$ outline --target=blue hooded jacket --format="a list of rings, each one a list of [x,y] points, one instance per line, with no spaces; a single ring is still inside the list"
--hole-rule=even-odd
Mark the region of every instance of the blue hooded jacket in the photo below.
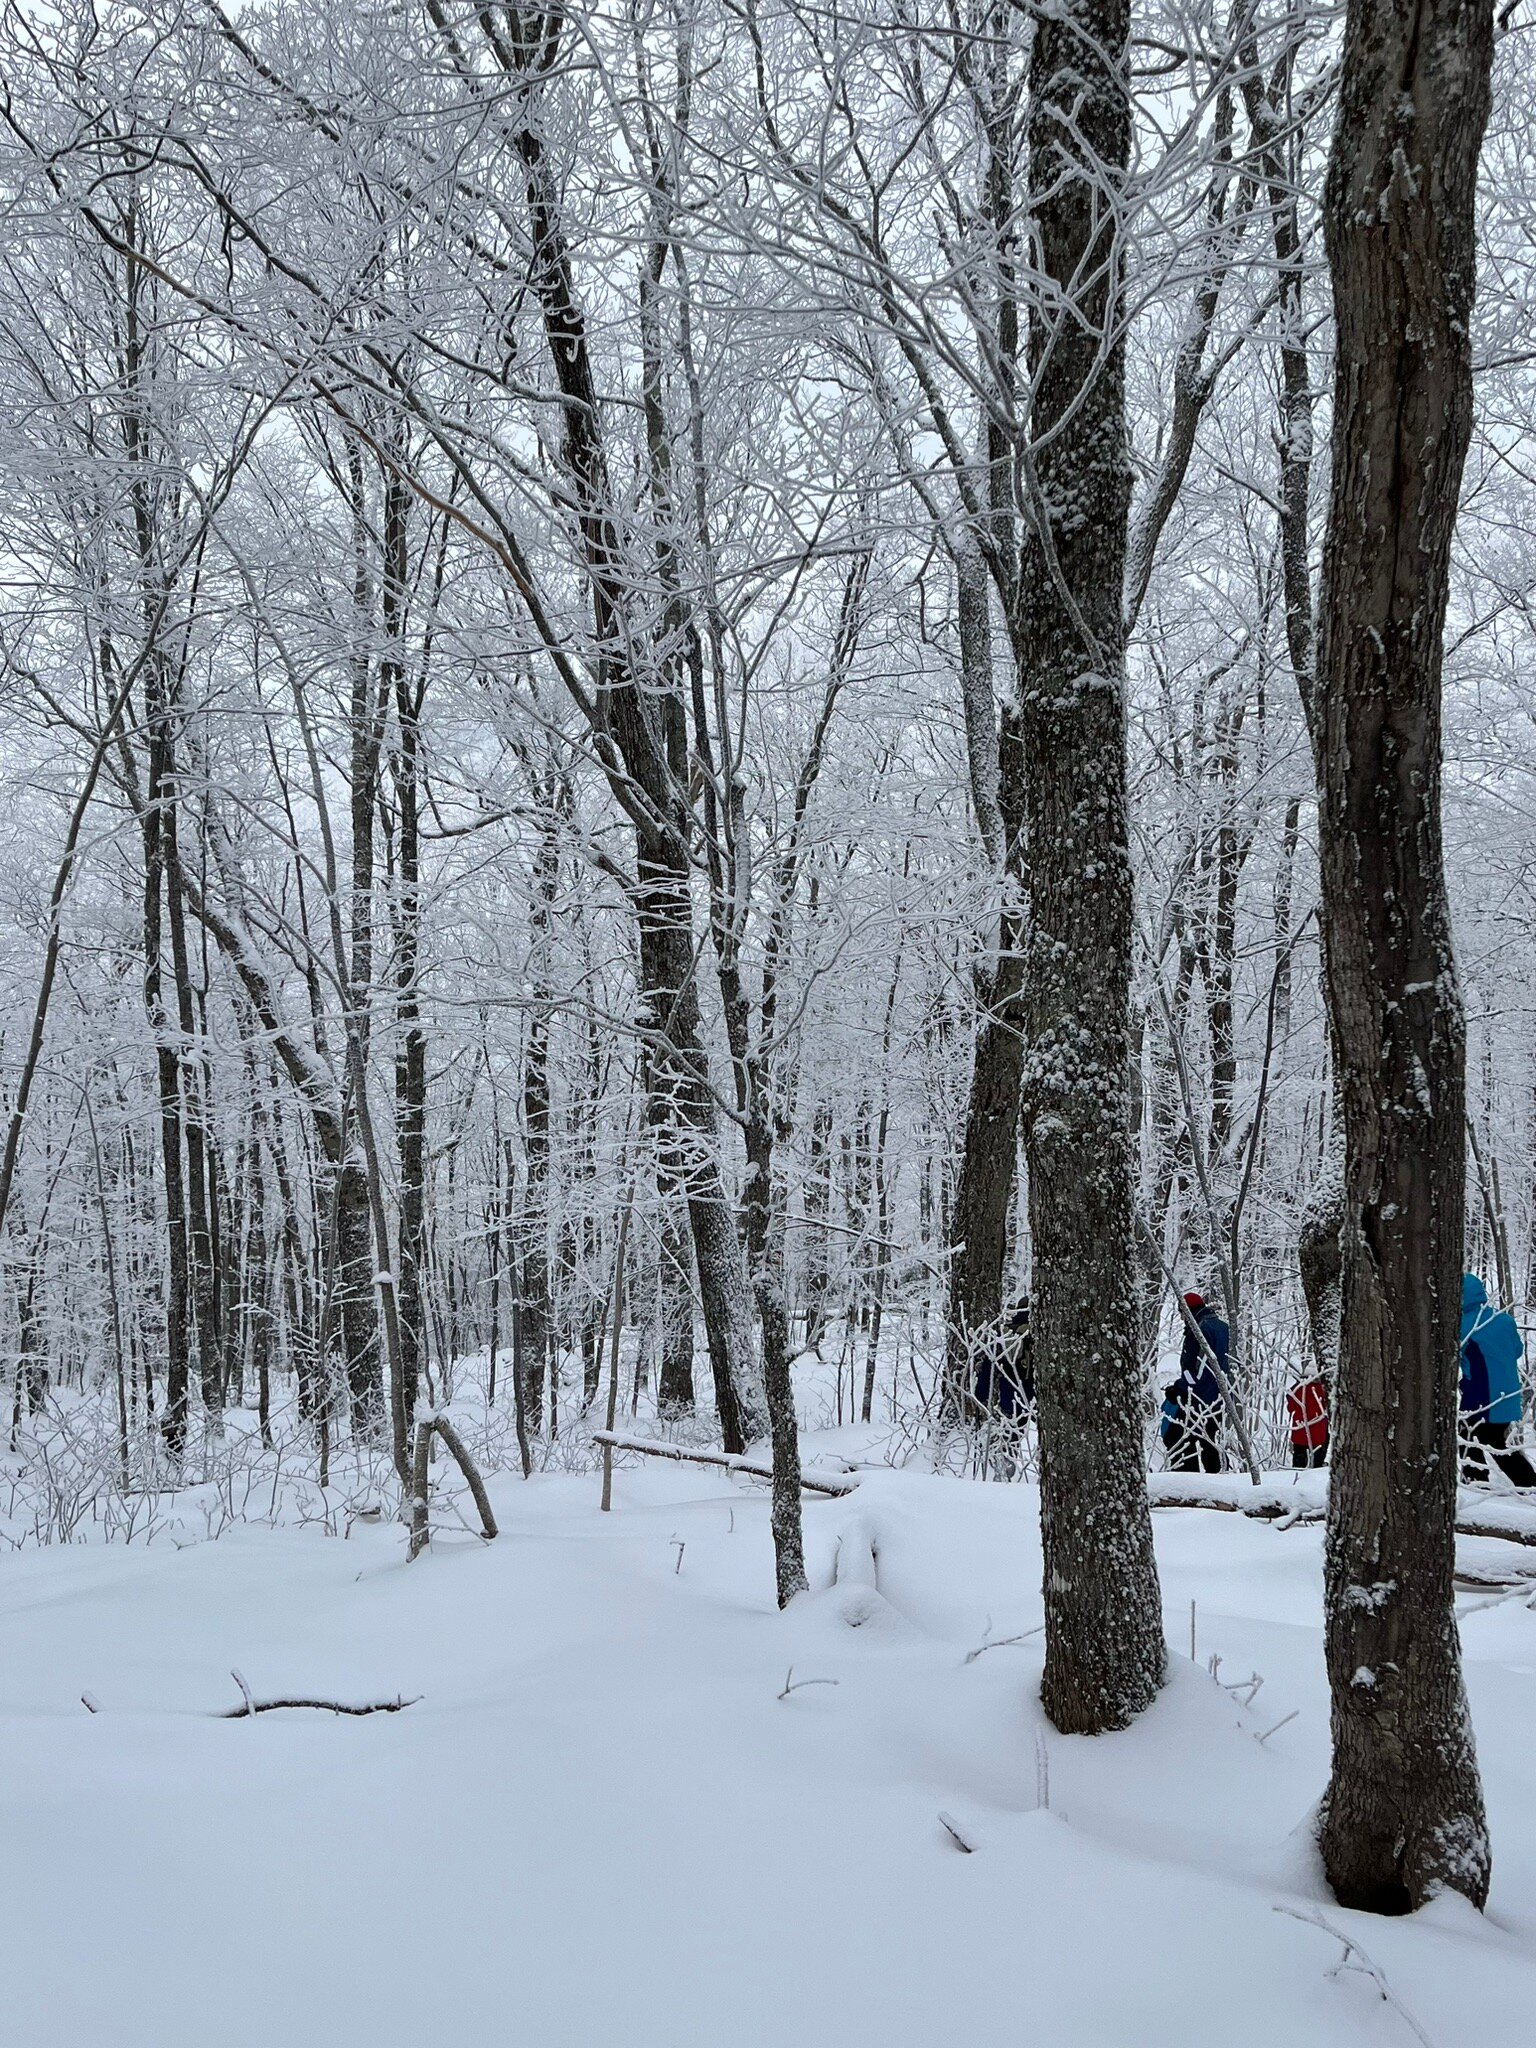
[[[1496,1310],[1489,1304],[1484,1281],[1472,1274],[1465,1274],[1462,1287],[1460,1405],[1462,1414],[1497,1425],[1518,1425],[1522,1419],[1522,1392],[1519,1368],[1523,1347],[1514,1319],[1506,1310]]]
[[[1210,1410],[1218,1409],[1223,1403],[1222,1382],[1192,1331],[1186,1324],[1180,1362],[1179,1398]],[[1207,1304],[1194,1312],[1194,1319],[1214,1355],[1221,1373],[1225,1374],[1228,1365],[1229,1333],[1226,1322]]]

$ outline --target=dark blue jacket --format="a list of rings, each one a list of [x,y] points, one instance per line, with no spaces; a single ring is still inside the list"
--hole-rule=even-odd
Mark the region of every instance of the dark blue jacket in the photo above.
[[[1496,1310],[1489,1304],[1484,1283],[1475,1275],[1465,1274],[1462,1288],[1460,1406],[1463,1415],[1498,1425],[1518,1425],[1522,1419],[1522,1394],[1519,1365],[1523,1347],[1514,1318],[1506,1310]]]
[[[1220,1408],[1223,1400],[1222,1384],[1194,1333],[1186,1324],[1180,1362],[1181,1370],[1178,1384],[1178,1399],[1212,1409]],[[1194,1312],[1194,1317],[1224,1376],[1227,1369],[1229,1341],[1228,1326],[1211,1306],[1207,1305]]]
[[[1008,1418],[1027,1413],[1034,1399],[1033,1342],[1028,1309],[1017,1306],[1006,1315],[1000,1328],[977,1357],[974,1386],[975,1398],[980,1406]]]

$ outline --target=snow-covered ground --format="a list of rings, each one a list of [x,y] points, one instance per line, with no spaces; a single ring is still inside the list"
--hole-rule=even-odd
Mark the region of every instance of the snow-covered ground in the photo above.
[[[232,1530],[213,1543],[63,1546],[7,1556],[0,1579],[0,2040],[14,2048],[397,2048],[431,2042],[538,2048],[1075,2048],[1282,2048],[1511,2048],[1532,2038],[1536,1986],[1536,1612],[1466,1594],[1465,1650],[1495,1839],[1495,1887],[1487,1918],[1449,1899],[1407,1923],[1362,1919],[1334,1907],[1316,1871],[1307,1818],[1325,1780],[1327,1716],[1320,1646],[1320,1529],[1180,1508],[1156,1516],[1172,1656],[1165,1697],[1129,1734],[1094,1741],[1056,1736],[1039,1714],[1039,1556],[1032,1488],[874,1471],[849,1498],[806,1504],[814,1593],[777,1614],[762,1491],[704,1470],[629,1465],[605,1518],[592,1475],[497,1481],[498,1541],[448,1533],[411,1566],[397,1525]],[[259,1696],[420,1697],[404,1711],[357,1719],[302,1711],[216,1719],[240,1698],[232,1667]],[[1329,1974],[1344,1952],[1333,1929],[1359,1938],[1392,1995],[1362,1973]],[[1484,1572],[1536,1565],[1536,1553],[1485,1540],[1474,1545]]]

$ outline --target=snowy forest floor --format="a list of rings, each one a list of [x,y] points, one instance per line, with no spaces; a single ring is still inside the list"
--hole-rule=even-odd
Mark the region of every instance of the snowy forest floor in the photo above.
[[[1037,1501],[1033,1488],[880,1470],[847,1499],[806,1502],[813,1593],[776,1614],[763,1492],[707,1470],[629,1464],[603,1517],[593,1474],[496,1480],[497,1542],[449,1531],[407,1566],[399,1526],[232,1528],[214,1543],[32,1547],[5,1559],[0,1726],[0,2039],[29,2048],[389,2048],[425,2040],[554,2048],[938,2048],[943,2045],[1314,2048],[1502,2048],[1528,2039],[1536,1985],[1536,1618],[1520,1596],[1461,1595],[1468,1675],[1494,1833],[1496,1882],[1486,1919],[1452,1899],[1399,1923],[1342,1913],[1321,1885],[1307,1824],[1327,1771],[1327,1702],[1320,1642],[1320,1529],[1174,1508],[1156,1514],[1171,1656],[1165,1695],[1131,1732],[1097,1740],[1058,1737],[1041,1719]],[[241,1698],[232,1668],[255,1692],[416,1703],[361,1719],[301,1710],[222,1720]],[[1485,1578],[1531,1570],[1531,1550],[1474,1538],[1468,1552]],[[813,1436],[807,1453],[858,1454],[858,1431]],[[1347,1934],[1380,1974],[1334,1973]]]

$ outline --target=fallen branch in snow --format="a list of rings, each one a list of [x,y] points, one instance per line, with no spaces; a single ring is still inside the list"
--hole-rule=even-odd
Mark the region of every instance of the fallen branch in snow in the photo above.
[[[1536,1519],[1524,1525],[1516,1521],[1506,1521],[1498,1510],[1504,1506],[1515,1510],[1516,1503],[1490,1504],[1491,1513],[1458,1509],[1455,1532],[1464,1535],[1496,1538],[1529,1547],[1536,1546]]]
[[[235,1719],[279,1710],[300,1709],[321,1710],[348,1716],[364,1716],[379,1713],[395,1713],[418,1703],[420,1698],[397,1697],[391,1700],[351,1703],[328,1699],[300,1697],[257,1700],[223,1711],[217,1718]]]
[[[1287,1905],[1276,1903],[1273,1909],[1327,1934],[1341,1944],[1344,1954],[1324,1974],[1335,1981],[1346,1972],[1363,1975],[1375,1985],[1382,1999],[1391,2006],[1410,2029],[1423,2048],[1434,2048],[1434,2044],[1421,2025],[1392,1989],[1380,1967],[1368,1956],[1354,1936],[1338,1928],[1319,1910],[1305,1912]]]
[[[1243,1498],[1233,1498],[1214,1493],[1197,1493],[1161,1487],[1155,1478],[1149,1484],[1149,1503],[1152,1508],[1200,1508],[1241,1514],[1250,1518],[1294,1524],[1321,1522],[1325,1517],[1325,1508],[1308,1503],[1302,1506],[1286,1505],[1266,1495]]]
[[[733,1454],[671,1444],[604,1430],[595,1432],[591,1441],[605,1449],[636,1453],[678,1462],[693,1463],[718,1468],[771,1482],[773,1475],[769,1465]],[[860,1482],[851,1475],[814,1476],[801,1471],[801,1489],[833,1497],[840,1497],[854,1491]]]
[[[242,1694],[242,1703],[215,1716],[228,1719],[243,1718],[273,1711],[295,1709],[321,1710],[348,1716],[363,1716],[378,1713],[394,1713],[418,1703],[420,1696],[408,1699],[398,1694],[393,1700],[352,1703],[323,1698],[291,1697],[257,1700],[239,1670],[232,1670],[231,1674]]]
[[[1288,1501],[1284,1496],[1293,1490],[1279,1481],[1271,1491],[1229,1494],[1213,1488],[1201,1489],[1194,1475],[1178,1475],[1179,1484],[1170,1484],[1165,1475],[1154,1475],[1149,1481],[1149,1501],[1152,1508],[1201,1508],[1218,1512],[1230,1512],[1291,1527],[1324,1521],[1327,1504],[1304,1496]],[[1528,1547],[1536,1547],[1536,1514],[1527,1513],[1524,1502],[1498,1500],[1480,1504],[1462,1502],[1457,1511],[1456,1534],[1501,1540]]]

